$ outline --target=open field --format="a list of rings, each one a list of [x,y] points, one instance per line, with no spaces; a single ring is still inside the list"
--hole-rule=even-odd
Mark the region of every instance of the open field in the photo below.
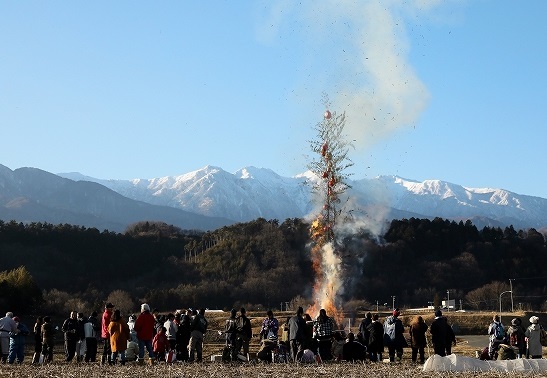
[[[318,364],[275,364],[253,363],[225,364],[218,362],[210,362],[210,356],[221,353],[223,346],[223,338],[216,331],[221,330],[227,313],[211,313],[206,315],[210,323],[204,346],[204,362],[191,364],[183,363],[168,364],[162,363],[152,366],[139,366],[135,363],[129,363],[125,366],[102,366],[98,363],[88,364],[72,362],[64,363],[63,348],[61,341],[56,345],[54,363],[43,366],[34,366],[30,364],[33,345],[29,344],[23,365],[0,365],[0,377],[130,377],[198,377],[202,378],[261,377],[265,378],[300,377],[377,377],[467,377],[472,376],[489,377],[502,377],[501,373],[438,373],[423,373],[420,366],[410,362],[410,348],[404,349],[403,362],[394,364],[384,363],[361,363],[333,362]],[[453,313],[446,313],[450,323],[455,323],[468,334],[485,334],[493,313]],[[453,349],[453,353],[466,356],[474,357],[477,349],[469,345],[467,341],[458,335],[457,344]],[[251,319],[254,333],[258,333],[264,313],[248,313]],[[502,314],[503,322],[507,324],[511,318],[518,316],[526,320],[531,314],[518,313],[520,314]],[[359,314],[353,321],[346,319],[346,324],[352,324],[350,330],[355,333],[363,315]],[[275,313],[281,323],[293,313]],[[251,345],[251,352],[258,350],[258,338],[253,338]],[[406,325],[415,314],[403,314],[403,321]],[[510,373],[510,377],[528,377],[533,374],[518,374]],[[431,322],[432,314],[422,314],[427,323]],[[426,359],[432,350],[426,350]],[[98,348],[100,356],[102,346]]]

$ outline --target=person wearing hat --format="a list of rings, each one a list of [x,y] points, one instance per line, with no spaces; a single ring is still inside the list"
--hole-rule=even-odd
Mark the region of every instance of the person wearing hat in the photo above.
[[[542,357],[541,333],[542,328],[539,324],[539,319],[537,316],[533,316],[529,318],[531,325],[525,330],[525,340],[527,345],[529,358],[536,359],[541,359]]]
[[[86,323],[84,323],[84,333],[86,346],[86,350],[84,358],[84,362],[95,362],[97,354],[97,342],[100,335],[101,330],[97,318],[97,312],[93,311],[88,318]]]
[[[10,333],[14,333],[14,334],[18,333],[17,325],[13,319],[13,312],[7,312],[5,317],[0,318],[0,341],[1,359],[2,363],[6,362],[8,357],[10,340]]]
[[[26,338],[30,332],[27,326],[20,321],[19,317],[15,316],[13,319],[17,325],[18,333],[10,333],[10,342],[8,359],[8,363],[11,364],[17,359],[17,363],[22,363],[24,358],[25,352],[25,348]]]
[[[114,305],[109,302],[105,304],[105,309],[102,316],[101,329],[101,337],[104,343],[102,356],[101,361],[102,365],[106,363],[111,364],[112,360],[112,352],[110,342],[110,335],[108,329],[111,319],[113,312]]]
[[[507,332],[509,339],[509,343],[511,347],[515,350],[517,358],[521,358],[525,355],[526,349],[526,345],[524,333],[525,331],[522,326],[522,322],[520,318],[513,318],[511,321],[511,325],[508,327]]]
[[[395,361],[395,355],[397,355],[397,360],[400,361],[402,360],[403,352],[403,348],[406,344],[406,341],[403,336],[404,330],[403,322],[399,319],[400,313],[399,309],[394,309],[391,316],[387,317],[384,323],[384,344],[388,347],[388,351],[390,363]]]

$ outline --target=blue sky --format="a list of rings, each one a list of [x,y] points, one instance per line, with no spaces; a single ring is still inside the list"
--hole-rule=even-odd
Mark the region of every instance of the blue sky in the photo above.
[[[291,176],[305,171],[313,127],[323,116],[322,94],[327,93],[332,103],[331,111],[347,112],[347,136],[356,143],[352,153],[354,179],[394,174],[414,180],[439,179],[471,187],[494,187],[547,198],[547,130],[547,22],[547,1],[470,0],[346,1],[315,0],[229,1],[0,1],[0,163],[12,169],[29,166],[55,173],[76,172],[99,178],[148,178],[182,174],[211,164],[232,172],[247,166],[270,168],[283,176]]]

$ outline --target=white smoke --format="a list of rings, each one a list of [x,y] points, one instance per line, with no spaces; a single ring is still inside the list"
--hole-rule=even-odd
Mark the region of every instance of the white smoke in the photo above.
[[[409,60],[410,49],[407,26],[410,20],[415,21],[422,15],[429,15],[434,8],[454,1],[452,0],[342,0],[300,1],[281,0],[262,3],[267,11],[260,20],[259,37],[262,42],[275,44],[294,43],[291,37],[284,37],[286,33],[302,39],[302,49],[306,52],[307,59],[302,70],[302,80],[296,90],[304,92],[298,96],[319,99],[322,92],[327,93],[332,101],[332,108],[337,111],[346,111],[347,119],[345,131],[360,152],[399,129],[415,125],[427,105],[430,96],[426,87],[418,77]]]
[[[336,304],[339,295],[343,294],[342,280],[340,280],[341,270],[341,259],[335,252],[332,243],[327,243],[322,248],[322,254],[321,269],[323,276],[319,281],[320,285],[315,295],[318,295],[318,298],[314,298],[321,308],[327,308],[329,303]],[[329,297],[335,294],[337,298]]]

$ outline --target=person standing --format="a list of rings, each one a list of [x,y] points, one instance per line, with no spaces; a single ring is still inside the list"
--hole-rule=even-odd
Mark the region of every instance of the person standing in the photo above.
[[[260,339],[265,339],[269,340],[273,339],[277,340],[278,336],[279,324],[278,320],[274,316],[272,310],[267,310],[267,317],[263,321],[260,333]]]
[[[252,337],[252,332],[251,323],[249,319],[246,315],[246,310],[242,307],[240,310],[240,314],[236,321],[237,326],[236,329],[237,336],[236,347],[236,355],[242,352],[243,350],[243,354],[247,359],[249,351],[249,344]]]
[[[295,315],[289,319],[288,323],[290,348],[291,356],[294,362],[299,361],[302,356],[303,350],[304,352],[303,345],[305,335],[306,323],[302,316],[304,312],[302,307],[299,307]]]
[[[539,320],[538,316],[533,316],[529,318],[530,326],[526,329],[525,334],[525,339],[527,344],[528,350],[529,358],[534,359],[542,359],[541,331],[542,327],[538,324]]]
[[[435,317],[430,327],[430,332],[432,337],[432,341],[434,348],[434,353],[440,356],[446,356],[446,346],[448,338],[448,325],[445,319],[443,318],[441,310],[435,310]]]
[[[165,354],[170,351],[170,346],[169,341],[166,334],[167,330],[166,327],[161,327],[157,332],[153,339],[153,350],[156,357],[156,361],[160,362],[161,361],[166,361]]]
[[[368,345],[370,332],[367,327],[372,323],[372,314],[368,311],[365,317],[361,322],[359,326],[359,330],[357,339],[360,342],[364,345]]]
[[[72,311],[69,318],[66,319],[63,324],[61,329],[64,334],[65,352],[65,358],[66,362],[71,362],[76,352],[76,345],[78,340],[77,327],[78,329],[77,317],[77,313],[74,311]]]
[[[493,322],[489,326],[488,330],[489,340],[489,344],[488,351],[490,359],[496,359],[496,353],[500,344],[504,342],[505,338],[505,331],[500,319],[499,315],[495,314],[493,318]]]
[[[427,345],[426,337],[425,334],[428,329],[428,327],[421,316],[414,317],[414,319],[409,328],[410,340],[412,352],[412,361],[417,362],[418,353],[419,355],[421,364],[425,363],[425,352],[424,350]]]
[[[84,360],[86,362],[96,362],[98,338],[100,334],[100,327],[98,323],[97,316],[98,315],[96,311],[93,311],[89,317],[84,325],[84,333],[86,346],[86,350]]]
[[[406,343],[403,335],[404,331],[404,327],[401,320],[399,319],[400,313],[399,309],[394,309],[391,316],[389,316],[384,323],[384,343],[388,348],[389,359],[391,363],[395,361],[395,355],[397,356],[397,360],[400,361],[402,360],[403,351],[403,347]]]
[[[319,315],[316,319],[313,326],[313,332],[314,338],[317,342],[318,346],[318,349],[321,360],[325,361],[332,360],[333,356],[331,351],[334,328],[334,322],[332,318],[328,317],[325,309],[320,309]]]
[[[32,360],[32,364],[36,364],[40,362],[40,356],[42,348],[41,325],[42,327],[43,322],[43,318],[40,316],[38,316],[35,323],[33,330],[34,334],[34,340],[35,344],[34,348],[34,352]]]
[[[237,331],[237,312],[235,309],[231,309],[230,313],[230,317],[225,321],[224,331],[225,335],[225,347],[229,349],[230,355],[229,359],[233,361],[237,360],[236,342],[237,334],[236,329]]]
[[[168,340],[170,346],[169,350],[175,350],[176,344],[176,334],[178,329],[178,325],[175,322],[175,316],[172,312],[167,315],[167,320],[165,321],[163,326],[166,330],[165,334]]]
[[[176,337],[177,341],[176,350],[176,359],[179,361],[188,361],[189,357],[189,352],[188,348],[191,335],[190,322],[190,317],[187,310],[182,314],[181,314]]]
[[[516,352],[517,358],[522,358],[525,356],[526,350],[525,331],[522,326],[522,322],[520,318],[513,318],[511,321],[511,325],[509,326],[507,331],[509,339],[510,346],[514,348],[515,352]]]
[[[377,362],[382,360],[383,347],[383,338],[384,332],[382,323],[379,320],[379,315],[375,313],[372,317],[372,323],[367,327],[369,331],[369,342],[368,346],[369,358],[371,362]]]
[[[13,312],[7,312],[4,318],[0,318],[0,339],[1,361],[2,363],[6,363],[8,358],[10,341],[10,333],[14,334],[18,333],[17,325],[13,319]]]
[[[137,338],[135,328],[134,330],[135,325],[135,321],[136,319],[135,315],[130,315],[128,318],[128,322],[127,322],[130,332],[131,340],[135,342],[137,342]]]
[[[26,339],[30,332],[27,326],[20,321],[19,317],[15,316],[13,319],[17,325],[18,333],[10,333],[10,342],[8,360],[8,364],[13,364],[17,358],[17,363],[21,364],[24,360]]]
[[[135,329],[137,336],[139,347],[139,355],[138,362],[141,366],[144,362],[144,352],[146,347],[149,356],[149,360],[152,361],[154,360],[154,355],[153,351],[152,342],[154,335],[154,331],[155,321],[154,317],[150,312],[150,308],[148,304],[144,303],[141,306],[141,313],[137,318],[135,322]]]
[[[125,365],[126,355],[125,357],[125,352],[127,348],[127,343],[130,339],[130,335],[129,328],[127,324],[122,317],[119,310],[115,310],[113,314],[108,328],[108,332],[110,336],[110,343],[112,352],[111,361],[112,364],[116,364],[118,353],[120,356],[121,365]]]
[[[77,315],[77,335],[76,352],[77,362],[81,362],[84,361],[84,357],[86,353],[87,346],[86,345],[85,333],[84,326],[87,321],[84,317],[84,314],[80,312]]]
[[[113,312],[114,305],[109,302],[105,306],[101,321],[101,337],[104,343],[103,346],[103,351],[101,361],[102,364],[106,364],[106,362],[111,363],[111,352],[112,354],[110,343],[110,336],[108,332],[108,328]]]
[[[53,362],[54,339],[55,329],[51,323],[51,319],[48,315],[43,318],[44,323],[43,323],[41,328],[42,344],[42,349],[41,353],[44,357],[43,356],[43,361],[47,363],[49,362]]]
[[[207,330],[208,322],[205,317],[205,308],[200,308],[197,314],[192,321],[191,326],[192,331],[191,332],[189,361],[193,361],[196,354],[197,356],[196,362],[202,362],[203,342],[204,335]]]

